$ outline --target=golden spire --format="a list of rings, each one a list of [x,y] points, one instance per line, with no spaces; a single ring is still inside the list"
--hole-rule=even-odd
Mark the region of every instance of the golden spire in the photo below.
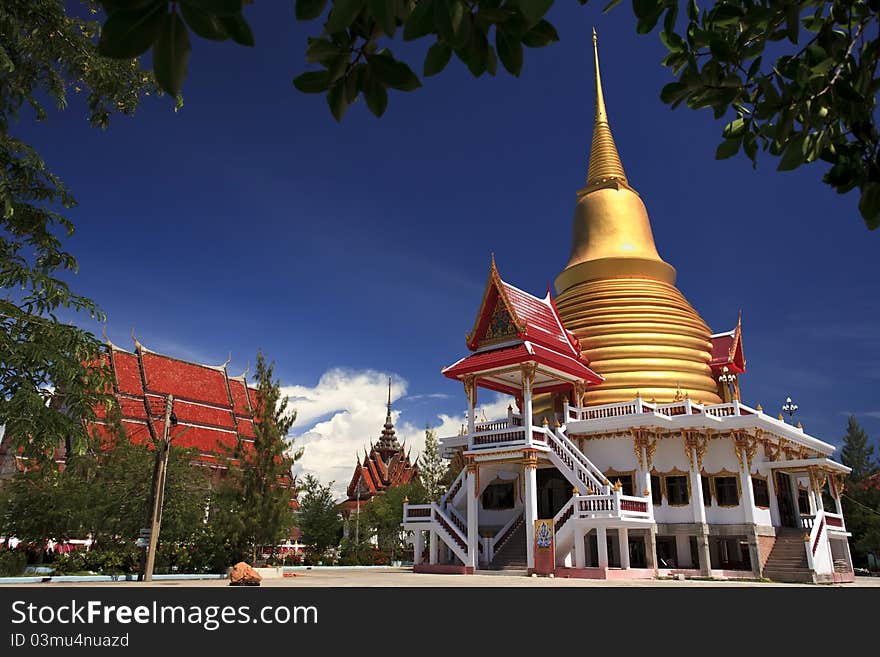
[[[605,381],[586,390],[583,401],[588,405],[630,401],[637,396],[663,403],[675,400],[698,399],[708,404],[719,403],[718,386],[709,365],[712,350],[711,333],[707,325],[675,286],[675,269],[661,258],[655,245],[650,219],[643,200],[627,180],[610,130],[600,72],[597,38],[594,29],[595,115],[586,186],[578,191],[573,220],[572,244],[569,262],[556,279],[556,305],[566,327],[578,337],[583,355]]]
[[[613,139],[608,121],[601,81],[596,30],[593,28],[593,41],[595,72],[595,113],[593,135],[587,177],[587,188],[612,180],[617,180],[627,185],[625,173]]]

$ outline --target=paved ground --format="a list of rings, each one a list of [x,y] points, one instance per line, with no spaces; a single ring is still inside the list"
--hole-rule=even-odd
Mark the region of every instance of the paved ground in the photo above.
[[[379,569],[318,569],[306,571],[297,571],[297,576],[263,580],[263,586],[268,587],[674,587],[787,587],[807,585],[760,582],[688,580],[683,581],[663,580],[616,580],[612,581],[478,574],[468,576],[458,575],[415,574],[406,568],[395,569],[383,568]],[[39,587],[145,587],[144,583],[122,581],[118,582],[81,583],[53,582],[24,585]],[[228,587],[228,580],[185,580],[181,581],[156,581],[151,584],[156,587]],[[854,583],[831,585],[842,588],[880,587],[880,577],[857,577]]]

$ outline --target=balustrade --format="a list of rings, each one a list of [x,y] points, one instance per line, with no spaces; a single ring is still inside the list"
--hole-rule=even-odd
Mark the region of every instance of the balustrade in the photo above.
[[[649,403],[639,399],[633,401],[582,407],[566,406],[566,421],[575,421],[594,420],[612,418],[630,415],[653,414],[669,417],[688,414],[703,414],[715,417],[722,417],[757,414],[759,412],[738,402],[725,403],[713,405],[702,405],[689,400],[664,404]]]

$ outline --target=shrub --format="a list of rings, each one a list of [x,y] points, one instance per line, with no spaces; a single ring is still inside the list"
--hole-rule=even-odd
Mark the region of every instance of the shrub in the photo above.
[[[0,577],[14,577],[22,574],[27,563],[27,555],[23,550],[19,550],[0,548]]]

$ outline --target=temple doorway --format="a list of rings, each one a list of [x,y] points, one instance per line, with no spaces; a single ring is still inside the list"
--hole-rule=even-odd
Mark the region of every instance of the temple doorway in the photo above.
[[[797,502],[792,499],[790,478],[788,474],[777,471],[775,485],[781,525],[785,527],[799,527],[799,512],[797,512]]]
[[[555,468],[551,467],[537,470],[536,475],[538,506],[538,517],[544,519],[553,518],[559,511],[572,497],[572,486],[564,476]]]

